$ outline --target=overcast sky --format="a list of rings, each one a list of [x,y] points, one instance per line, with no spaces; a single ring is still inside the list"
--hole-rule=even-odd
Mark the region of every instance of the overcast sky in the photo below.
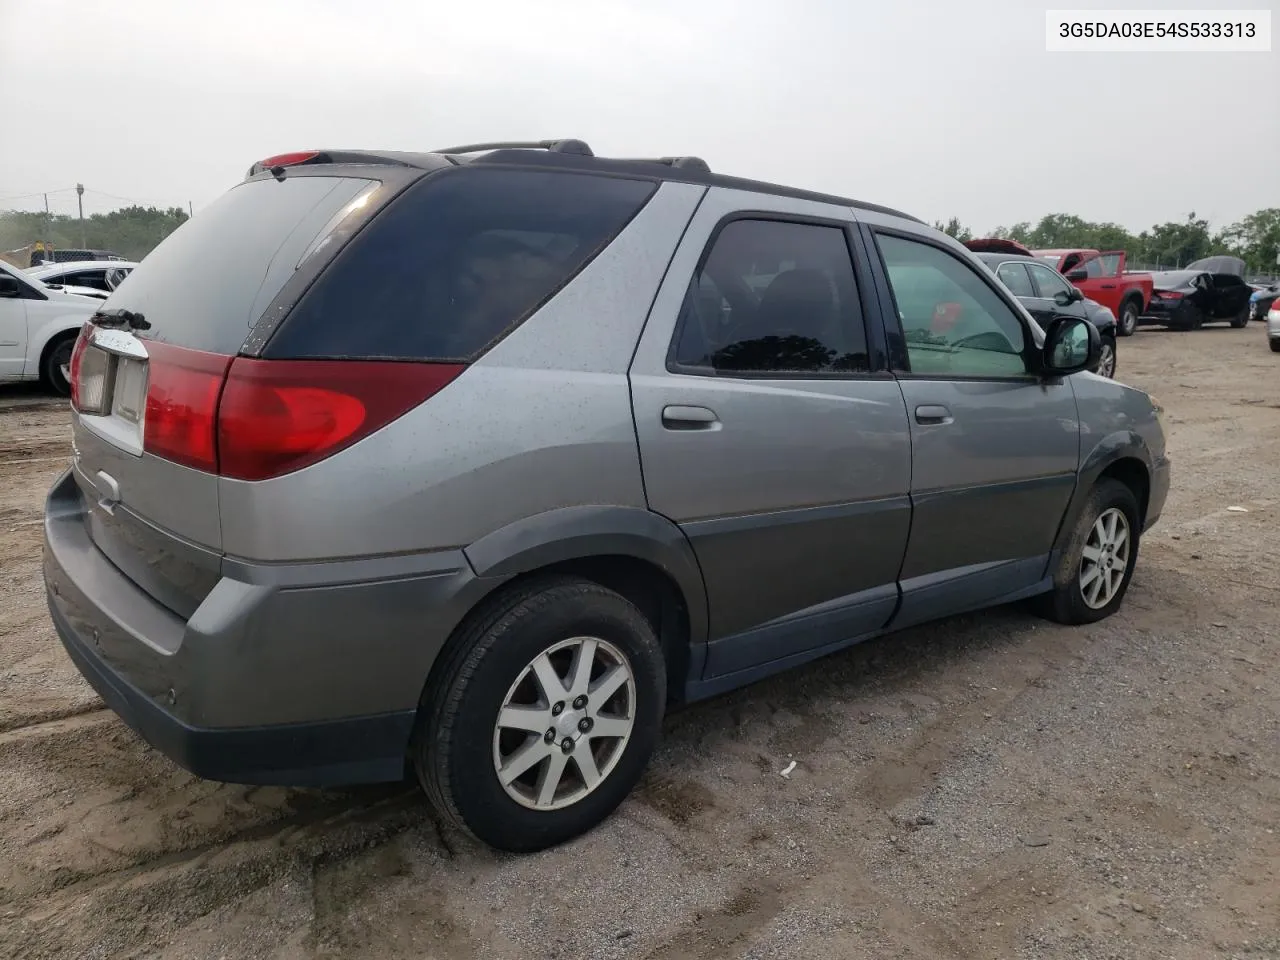
[[[110,209],[127,200],[200,207],[239,180],[252,162],[277,152],[312,147],[424,149],[477,140],[580,137],[601,155],[702,155],[716,171],[767,179],[895,206],[928,220],[957,216],[979,231],[1060,211],[1139,229],[1195,211],[1220,226],[1262,207],[1280,205],[1280,43],[1268,54],[1053,54],[1045,52],[1045,7],[1101,7],[1107,4],[997,0],[684,0],[474,0],[470,2],[297,0],[0,0],[0,88],[9,109],[0,139],[0,207],[39,209],[46,189],[55,212],[75,212],[74,183],[86,185],[86,213]],[[1201,1],[1180,7],[1276,7],[1278,0]]]

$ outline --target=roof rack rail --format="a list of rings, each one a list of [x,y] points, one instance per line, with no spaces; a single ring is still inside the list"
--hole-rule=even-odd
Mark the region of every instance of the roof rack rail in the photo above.
[[[685,156],[681,157],[635,158],[628,158],[623,162],[644,163],[654,163],[669,166],[673,168],[691,170],[703,173],[711,173],[710,167],[704,159],[694,156]]]
[[[563,139],[559,140],[525,141],[492,142],[463,145],[429,151],[438,154],[463,154],[505,149],[545,149],[552,152],[588,156],[594,156],[593,150],[584,141],[576,139]]]

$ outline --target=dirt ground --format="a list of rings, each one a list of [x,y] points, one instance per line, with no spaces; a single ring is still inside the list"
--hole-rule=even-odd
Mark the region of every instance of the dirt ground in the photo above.
[[[222,785],[193,779],[139,741],[82,682],[56,640],[45,609],[39,569],[41,501],[70,449],[66,409],[27,389],[0,388],[0,956],[27,958],[489,958],[1042,958],[1280,958],[1280,521],[1280,364],[1256,323],[1246,330],[1144,331],[1119,345],[1120,378],[1152,391],[1163,402],[1175,473],[1166,515],[1146,539],[1124,609],[1091,628],[1061,629],[1013,607],[946,621],[863,646],[672,717],[645,783],[600,830],[561,849],[524,858],[493,854],[437,827],[412,786],[330,792]]]

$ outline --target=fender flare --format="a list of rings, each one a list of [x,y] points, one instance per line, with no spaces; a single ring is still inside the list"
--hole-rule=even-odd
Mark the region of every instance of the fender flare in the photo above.
[[[510,578],[561,562],[607,556],[626,556],[651,563],[670,577],[682,594],[688,612],[690,645],[706,644],[708,629],[708,603],[702,573],[691,544],[677,525],[668,519],[645,508],[598,505],[559,508],[522,519],[487,534],[463,550],[477,576],[484,578]]]
[[[1055,554],[1060,553],[1070,536],[1085,504],[1101,474],[1109,467],[1122,460],[1129,459],[1141,463],[1147,473],[1149,482],[1153,471],[1154,459],[1146,442],[1135,430],[1121,430],[1109,434],[1096,444],[1083,459],[1077,475],[1076,485],[1065,512],[1054,545]]]

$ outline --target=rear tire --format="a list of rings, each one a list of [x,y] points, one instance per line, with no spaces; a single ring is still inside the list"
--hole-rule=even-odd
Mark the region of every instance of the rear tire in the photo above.
[[[41,381],[49,391],[63,397],[70,396],[69,367],[77,335],[77,332],[58,336],[47,345],[41,362],[40,373]]]
[[[1095,622],[1110,616],[1119,608],[1127,591],[1138,556],[1140,525],[1138,502],[1132,490],[1118,480],[1107,478],[1098,482],[1084,507],[1053,574],[1054,589],[1039,599],[1040,614],[1061,624],[1077,625]]]
[[[1240,329],[1247,327],[1249,320],[1249,308],[1246,304],[1230,322],[1231,328]]]
[[[1275,353],[1280,353],[1280,339],[1269,339],[1270,350]]]
[[[659,737],[666,698],[666,667],[661,645],[650,622],[626,598],[591,581],[560,576],[532,582],[500,596],[460,634],[424,692],[412,753],[416,773],[433,806],[455,825],[494,848],[526,853],[555,846],[591,830],[614,810],[639,780]]]
[[[1139,301],[1130,297],[1121,306],[1120,313],[1117,319],[1117,331],[1119,336],[1125,337],[1132,336],[1136,330],[1140,313]]]

